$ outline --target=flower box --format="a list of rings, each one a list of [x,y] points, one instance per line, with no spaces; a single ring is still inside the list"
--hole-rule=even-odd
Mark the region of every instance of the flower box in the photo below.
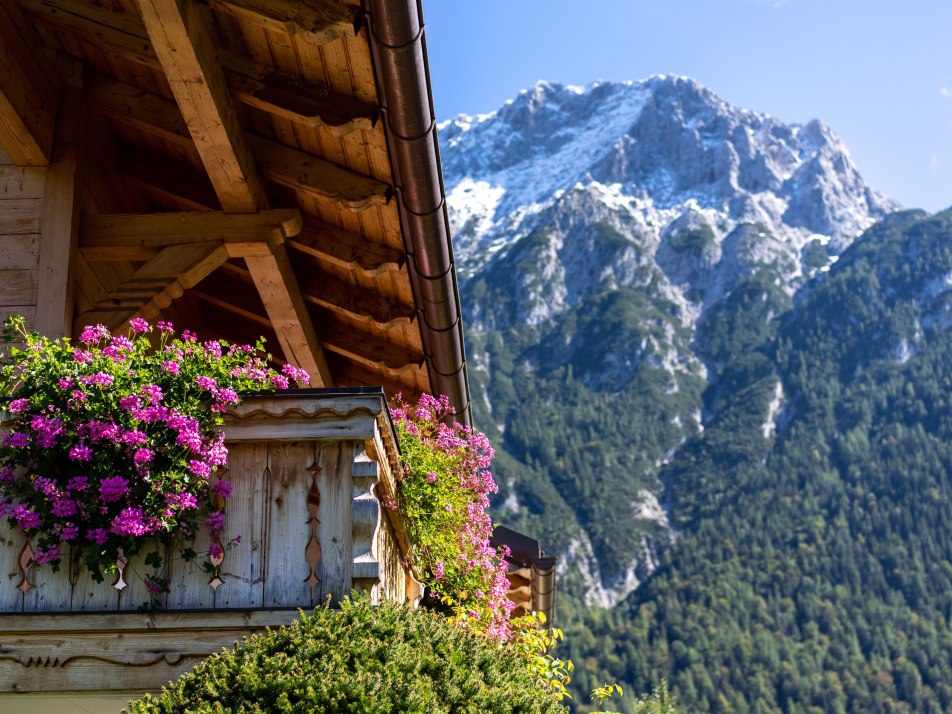
[[[150,594],[142,576],[148,571],[141,554],[121,564],[120,572],[99,583],[66,556],[59,572],[29,563],[30,545],[19,531],[0,523],[0,692],[154,690],[222,647],[265,627],[285,624],[326,599],[336,600],[354,589],[369,592],[376,601],[417,602],[420,587],[407,567],[407,538],[396,512],[381,507],[381,502],[394,498],[398,453],[384,397],[379,388],[301,390],[248,398],[226,415],[224,430],[229,453],[227,475],[234,489],[226,507],[226,523],[221,542],[240,536],[240,544],[226,551],[220,564],[221,577],[204,571],[197,560],[187,563],[166,552],[164,559],[169,592]],[[211,544],[205,532],[197,534],[192,549],[207,553]],[[161,608],[142,611],[154,597]]]

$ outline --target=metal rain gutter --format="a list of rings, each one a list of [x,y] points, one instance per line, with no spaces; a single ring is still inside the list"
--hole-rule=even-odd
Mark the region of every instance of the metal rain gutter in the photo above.
[[[363,0],[362,8],[370,45],[380,104],[380,112],[387,138],[397,204],[427,366],[433,392],[447,395],[456,410],[456,421],[471,426],[472,416],[457,279],[450,234],[425,44],[422,10],[418,0]]]

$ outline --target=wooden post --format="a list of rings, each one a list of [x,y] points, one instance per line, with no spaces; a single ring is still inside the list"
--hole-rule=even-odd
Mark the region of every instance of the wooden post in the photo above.
[[[73,283],[75,279],[74,265],[79,233],[79,200],[77,188],[83,168],[83,132],[85,112],[84,87],[84,66],[76,61],[63,58],[57,65],[63,79],[59,115],[57,121],[51,164],[47,172],[45,197],[41,222],[35,325],[36,331],[51,337],[70,335],[73,309]]]

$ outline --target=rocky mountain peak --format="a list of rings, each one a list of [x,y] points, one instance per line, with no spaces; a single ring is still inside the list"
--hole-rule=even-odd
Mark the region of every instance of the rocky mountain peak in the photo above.
[[[770,116],[733,107],[704,86],[689,78],[661,75],[637,82],[597,82],[585,88],[542,81],[519,94],[495,112],[474,118],[462,116],[441,125],[444,170],[457,249],[466,268],[476,270],[505,243],[527,234],[527,223],[576,184],[598,183],[613,187],[621,199],[637,199],[643,214],[669,212],[651,217],[667,223],[692,204],[715,211],[731,223],[763,223],[780,239],[802,244],[812,233],[831,237],[833,250],[838,253],[875,220],[899,207],[867,186],[835,133],[820,120],[792,126]]]

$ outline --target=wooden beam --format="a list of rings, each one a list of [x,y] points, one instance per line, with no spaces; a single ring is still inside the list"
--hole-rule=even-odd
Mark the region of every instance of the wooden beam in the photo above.
[[[340,321],[333,311],[314,306],[311,311],[315,323],[321,331],[323,343],[326,349],[361,363],[370,368],[394,375],[423,370],[424,357],[421,352],[395,343],[367,332],[356,332],[352,326]]]
[[[392,187],[388,184],[371,177],[362,175],[296,149],[255,135],[249,135],[248,140],[262,172],[270,180],[290,188],[337,201],[354,210],[361,210],[375,206],[387,205],[392,195]]]
[[[219,48],[218,55],[229,88],[234,98],[241,103],[304,126],[315,128],[322,127],[336,135],[345,135],[357,130],[372,129],[378,116],[376,104],[359,101],[352,96],[331,91],[326,85],[309,82],[286,75],[241,55]],[[79,0],[22,0],[21,6],[34,22],[55,32],[98,47],[108,53],[130,61],[157,69],[163,70],[142,21],[138,16],[113,10]]]
[[[344,136],[355,131],[372,129],[378,117],[377,104],[363,102],[350,95],[333,92],[326,86],[307,82],[275,71],[234,53],[222,52],[220,55],[230,89],[237,100],[242,103],[303,126],[325,129],[336,136]]]
[[[267,207],[267,199],[235,110],[210,32],[197,4],[190,0],[138,0],[138,6],[147,31],[183,118],[223,209],[235,213],[253,213]],[[333,381],[288,259],[282,236],[273,236],[269,242],[270,254],[245,259],[287,359],[306,370],[315,386],[331,386]]]
[[[16,166],[43,166],[49,164],[52,156],[59,90],[55,72],[46,57],[33,30],[25,20],[15,0],[0,0],[0,144]]]
[[[80,249],[87,260],[95,262],[130,260],[140,260],[164,247],[216,241],[223,244],[231,257],[260,256],[271,255],[270,240],[296,234],[302,225],[300,212],[296,209],[270,209],[254,214],[229,214],[221,212],[89,215],[83,217],[80,229]]]
[[[317,0],[208,0],[210,7],[219,12],[233,16],[245,22],[271,31],[292,34],[301,32],[309,34],[314,42],[319,44],[328,42],[342,36],[354,36],[359,28],[360,18],[360,5],[343,3],[338,0],[323,1]]]
[[[405,256],[403,251],[380,244],[336,226],[305,216],[303,230],[287,241],[288,246],[296,250],[312,255],[319,259],[346,269],[355,269],[371,278],[389,272],[399,271],[404,266]]]
[[[415,307],[400,304],[379,294],[345,282],[328,274],[316,271],[302,281],[301,286],[303,295],[309,302],[342,312],[359,319],[369,319],[384,330],[402,324],[410,324],[415,313]]]
[[[265,193],[259,181],[253,157],[246,143],[219,63],[210,33],[201,15],[199,6],[190,0],[136,0],[147,31],[176,101],[210,179],[225,211],[252,213],[265,206]]]
[[[283,352],[289,361],[309,372],[313,386],[332,386],[334,382],[326,361],[313,324],[310,318],[284,245],[272,241],[273,256],[263,257],[245,257],[246,265],[265,307]]]
[[[263,137],[247,134],[247,143],[263,174],[275,183],[322,198],[335,200],[354,210],[361,210],[374,206],[387,204],[392,195],[392,188],[389,184],[339,166],[326,160]],[[89,103],[99,112],[122,123],[189,149],[197,148],[187,122],[174,102],[135,87],[101,75],[90,77]],[[225,205],[226,196],[220,196],[224,210],[234,210]]]
[[[64,75],[62,98],[60,102],[51,164],[46,174],[46,190],[44,199],[39,249],[37,299],[34,330],[53,338],[71,334],[75,275],[75,256],[79,233],[80,211],[80,187],[87,156],[84,132],[85,119],[84,66],[76,61],[62,56],[58,64]]]

